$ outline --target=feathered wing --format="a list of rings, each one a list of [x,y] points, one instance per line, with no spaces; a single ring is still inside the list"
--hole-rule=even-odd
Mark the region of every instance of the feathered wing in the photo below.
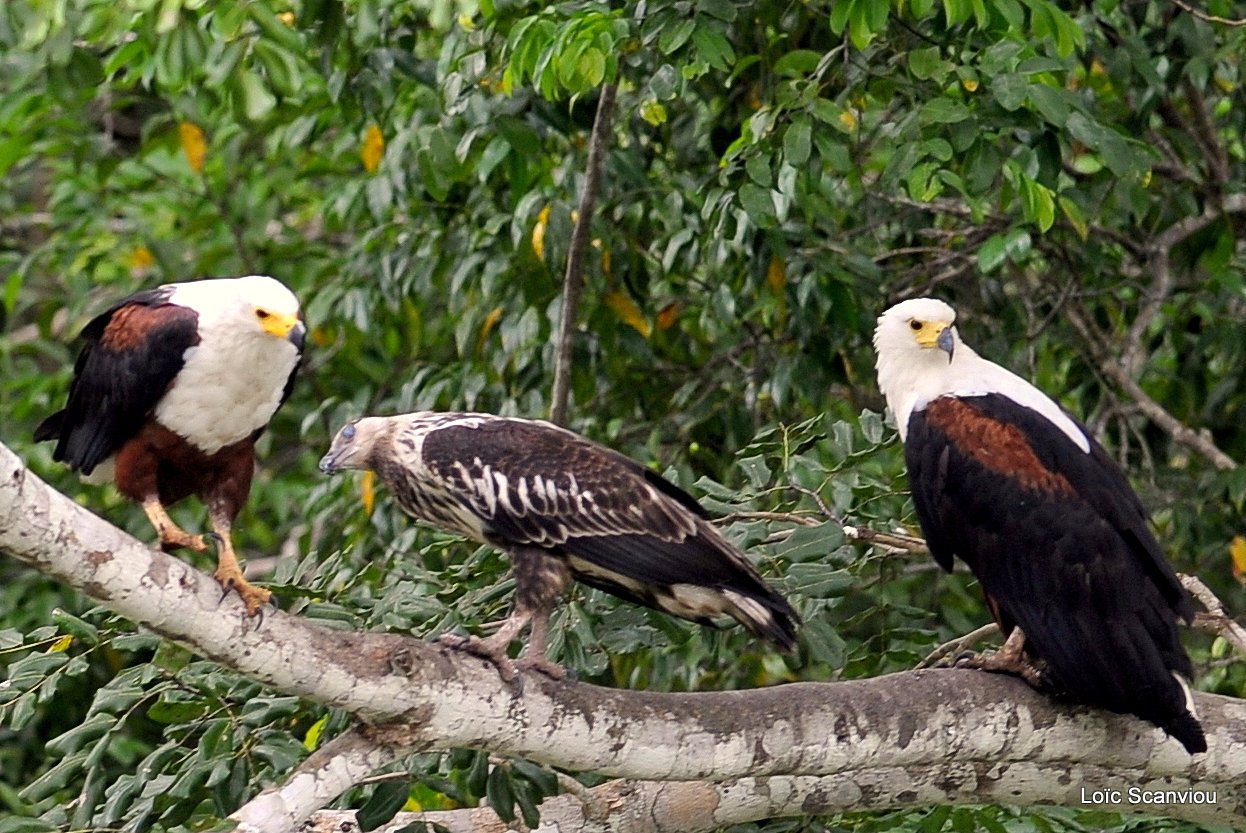
[[[1189,678],[1193,668],[1179,640],[1175,618],[1190,616],[1190,604],[1147,525],[1143,508],[1117,466],[1092,439],[1090,453],[1082,452],[1063,431],[1041,415],[998,394],[939,398],[911,416],[905,454],[916,508],[933,553],[949,569],[953,553],[966,561],[1004,617],[1022,628],[1033,651],[1047,662],[1056,685],[1077,699],[1137,715],[1161,726],[1194,752],[1205,748],[1202,730],[1187,708],[1185,689],[1172,672]]]
[[[186,350],[198,343],[197,316],[193,310],[167,303],[170,292],[166,287],[131,295],[93,319],[81,332],[85,344],[77,359],[66,408],[51,415],[35,429],[35,441],[58,439],[53,458],[67,462],[72,469],[88,474],[138,431],[182,368]]]
[[[422,438],[422,464],[447,492],[453,493],[483,520],[483,538],[502,547],[537,546],[564,554],[577,579],[626,599],[687,618],[705,622],[715,613],[732,614],[755,633],[791,649],[798,617],[789,604],[766,584],[746,557],[705,520],[704,510],[690,495],[634,461],[549,423],[487,416],[431,429]]]

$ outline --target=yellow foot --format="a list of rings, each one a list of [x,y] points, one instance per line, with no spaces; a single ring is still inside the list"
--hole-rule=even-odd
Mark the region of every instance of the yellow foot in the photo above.
[[[208,550],[209,546],[205,536],[201,535],[191,535],[178,527],[174,526],[157,530],[160,536],[159,545],[163,551],[168,552],[182,548],[188,548],[196,552],[204,552]]]
[[[241,569],[236,566],[220,566],[213,574],[226,596],[231,591],[235,591],[246,606],[247,615],[253,618],[261,614],[262,608],[271,602],[272,595],[271,591],[250,584],[243,576]]]
[[[957,657],[953,667],[977,669],[990,672],[1007,674],[1020,677],[1032,687],[1041,691],[1048,687],[1045,664],[1041,661],[1032,661],[1027,656],[1001,650],[993,653],[979,654],[968,652]]]

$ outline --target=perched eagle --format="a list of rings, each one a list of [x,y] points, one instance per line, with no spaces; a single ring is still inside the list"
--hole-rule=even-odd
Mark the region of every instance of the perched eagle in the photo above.
[[[208,549],[204,536],[192,535],[175,525],[164,507],[195,494],[206,504],[219,544],[216,578],[226,591],[236,590],[253,617],[270,598],[271,593],[246,582],[232,546],[231,525],[248,496],[254,469],[254,444],[288,394],[302,355],[305,331],[297,299],[283,284],[265,275],[233,279],[211,279],[165,285],[127,297],[92,320],[81,333],[85,344],[78,358],[66,408],[45,419],[34,432],[36,441],[57,440],[53,456],[96,483],[112,479],[121,493],[140,504],[158,533],[162,548]]]
[[[342,427],[319,466],[326,474],[348,469],[373,470],[390,487],[400,507],[416,519],[502,549],[511,556],[517,588],[514,610],[495,635],[487,639],[442,639],[494,661],[508,678],[516,667],[532,667],[559,678],[564,671],[545,656],[549,614],[572,578],[625,599],[704,624],[721,613],[734,617],[752,632],[789,651],[794,647],[798,615],[784,599],[767,585],[743,553],[719,533],[695,499],[644,466],[576,434],[546,422],[474,413],[419,412],[391,417],[363,417]],[[508,644],[530,620],[532,628],[526,655],[516,666],[506,658]]]
[[[874,338],[879,385],[895,417],[904,446],[913,500],[931,552],[946,571],[960,555],[981,583],[992,612],[1008,639],[999,654],[976,662],[977,666],[1009,671],[1079,701],[1146,719],[1177,738],[1191,754],[1207,749],[1203,731],[1195,715],[1187,684],[1193,667],[1179,640],[1176,619],[1192,620],[1192,605],[1147,525],[1147,515],[1121,470],[1085,427],[1034,386],[1005,369],[982,358],[958,339],[953,308],[935,299],[911,299],[889,309],[879,318]]]

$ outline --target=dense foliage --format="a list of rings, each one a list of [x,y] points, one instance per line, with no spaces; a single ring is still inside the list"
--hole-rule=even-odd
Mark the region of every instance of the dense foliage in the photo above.
[[[262,444],[264,465],[235,537],[288,611],[337,626],[433,634],[498,618],[509,599],[504,558],[410,525],[366,479],[322,480],[314,464],[337,425],[359,413],[459,407],[533,416],[547,414],[565,262],[601,84],[620,86],[591,244],[572,384],[572,426],[664,471],[717,510],[807,619],[798,656],[777,656],[736,629],[714,632],[579,589],[555,619],[554,654],[594,683],[686,691],[870,675],[911,667],[936,645],[989,619],[968,577],[940,575],[927,558],[848,541],[842,527],[916,531],[894,430],[883,423],[868,340],[876,313],[896,298],[935,293],[959,306],[963,338],[1041,385],[1091,424],[1131,471],[1175,564],[1204,578],[1234,611],[1246,608],[1228,551],[1246,509],[1246,469],[1213,465],[1208,448],[1246,460],[1246,286],[1243,250],[1246,113],[1241,78],[1246,31],[1162,0],[1064,5],[1048,0],[760,0],[654,0],[613,4],[451,0],[9,0],[0,14],[0,391],[4,440],[58,487],[146,540],[146,519],[112,491],[81,485],[29,439],[34,425],[64,399],[78,329],[109,301],[138,288],[194,276],[265,273],[283,278],[303,299],[313,336],[305,373]],[[42,577],[0,560],[0,830],[199,827],[230,812],[344,725],[345,716],[269,691],[135,628]],[[525,816],[556,786],[550,773],[521,761],[492,768],[485,754],[465,750],[409,760],[412,778],[359,789],[341,800],[381,816],[402,806],[492,805]],[[1121,822],[1099,814],[944,808],[828,822],[849,829],[1073,829]],[[1224,645],[1190,634],[1201,689],[1244,695],[1246,669],[1223,660]],[[1201,449],[1177,442],[1143,400],[1200,433]],[[1243,4],[1212,0],[1206,13],[1242,18]],[[204,525],[200,506],[176,511],[188,529]]]

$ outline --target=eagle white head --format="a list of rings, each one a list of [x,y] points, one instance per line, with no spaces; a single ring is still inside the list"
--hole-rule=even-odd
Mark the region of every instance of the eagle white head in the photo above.
[[[233,338],[268,335],[291,341],[297,350],[301,352],[305,329],[299,317],[299,301],[284,284],[269,276],[255,275],[237,278],[210,279],[174,284],[170,302],[193,309],[198,313],[200,331],[219,330],[229,332]]]
[[[955,325],[956,311],[945,302],[932,298],[917,298],[902,302],[886,310],[878,319],[873,341],[877,356],[876,367],[879,387],[895,417],[901,436],[905,436],[909,417],[914,410],[920,408],[941,394],[950,392],[949,387],[954,372],[953,363],[971,350],[961,344]]]

